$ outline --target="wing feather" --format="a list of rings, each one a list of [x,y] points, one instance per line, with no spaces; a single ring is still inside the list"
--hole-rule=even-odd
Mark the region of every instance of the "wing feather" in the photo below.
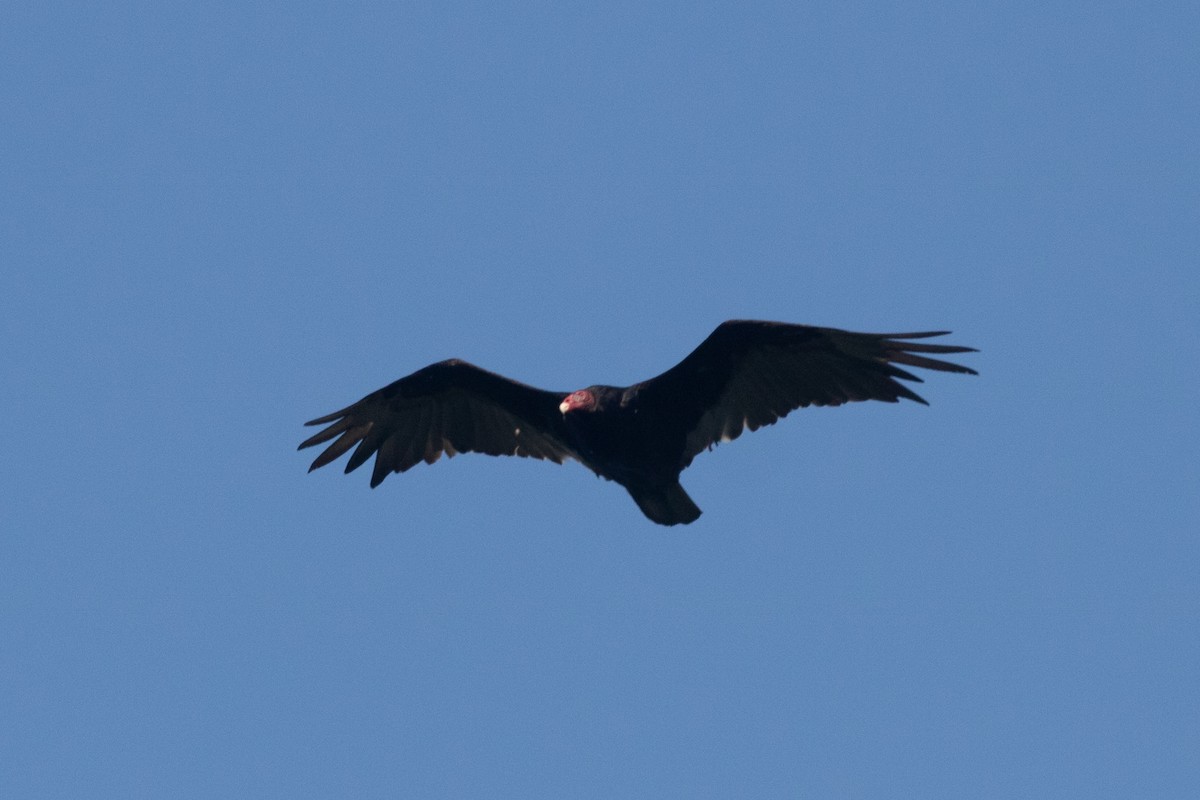
[[[798,407],[835,406],[854,401],[873,400],[896,402],[902,398],[925,404],[925,400],[898,380],[921,382],[919,377],[898,366],[970,374],[975,370],[931,356],[973,352],[973,348],[913,341],[944,335],[945,331],[879,334],[770,322],[736,320],[723,323],[683,361],[663,374],[634,387],[642,407],[664,421],[662,435],[683,442],[680,468],[686,467],[697,454],[719,442],[737,438],[747,427],[750,431],[772,424]]]
[[[367,424],[357,426],[344,431],[339,438],[322,453],[314,462],[310,470],[320,467],[337,459],[360,441],[371,425]]]
[[[379,485],[395,468],[397,461],[397,454],[400,440],[398,436],[393,436],[384,442],[379,451],[373,469],[370,484],[372,488]]]
[[[558,406],[564,394],[535,389],[457,359],[430,365],[367,396],[350,406],[305,424],[329,426],[302,442],[302,449],[334,440],[312,463],[309,471],[327,465],[355,447],[344,469],[349,474],[375,456],[370,485],[376,486],[390,474],[404,472],[422,461],[432,464],[444,453],[477,452],[492,455],[516,455],[560,462],[576,456],[568,443]]]

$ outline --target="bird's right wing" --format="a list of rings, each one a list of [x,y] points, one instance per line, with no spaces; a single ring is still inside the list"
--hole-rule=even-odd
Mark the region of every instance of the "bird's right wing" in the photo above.
[[[558,407],[564,394],[535,389],[460,360],[449,360],[426,367],[367,396],[351,406],[305,423],[329,426],[301,444],[299,450],[337,438],[311,463],[310,471],[330,463],[357,445],[344,470],[349,473],[376,455],[370,486],[375,487],[391,472],[400,473],[423,461],[433,464],[443,453],[476,452],[492,455],[512,455],[544,459],[559,463],[576,455],[566,442],[566,433]]]

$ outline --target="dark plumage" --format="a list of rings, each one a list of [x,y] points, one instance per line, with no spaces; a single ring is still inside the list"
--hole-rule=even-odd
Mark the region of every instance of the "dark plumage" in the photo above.
[[[571,457],[605,478],[623,485],[649,519],[664,525],[692,522],[702,514],[677,481],[681,472],[704,449],[776,421],[798,407],[840,405],[854,400],[926,401],[897,380],[922,381],[901,366],[975,375],[969,368],[929,356],[973,352],[973,348],[917,342],[946,332],[871,334],[776,322],[730,321],[722,324],[680,363],[658,377],[627,387],[593,386],[569,394],[532,388],[457,359],[431,364],[343,409],[305,424],[329,426],[299,445],[301,449],[334,440],[312,463],[310,470],[326,465],[354,448],[344,470],[349,473],[375,455],[371,486],[377,486],[389,473],[405,471],[419,462],[434,463],[442,453],[473,452],[532,457],[560,463]]]

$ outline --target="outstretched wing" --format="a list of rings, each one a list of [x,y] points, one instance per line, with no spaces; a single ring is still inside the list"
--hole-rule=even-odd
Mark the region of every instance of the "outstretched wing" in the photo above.
[[[798,407],[840,405],[850,401],[875,400],[894,402],[904,398],[925,404],[925,400],[896,380],[922,381],[898,365],[974,375],[974,370],[927,356],[975,351],[971,348],[910,341],[938,336],[947,332],[872,334],[784,323],[734,320],[723,323],[683,361],[665,373],[636,387],[639,407],[663,421],[663,434],[684,438],[681,468],[688,465],[696,455],[718,442],[736,439],[746,427],[752,431],[773,423]]]
[[[535,389],[457,359],[432,364],[367,396],[351,406],[305,424],[329,426],[299,445],[301,450],[336,438],[313,462],[309,471],[327,465],[357,445],[346,465],[346,474],[376,455],[370,486],[376,487],[389,473],[406,471],[419,462],[434,463],[444,451],[449,457],[459,452],[477,452],[492,455],[514,455],[560,462],[575,455],[568,445],[558,406],[564,394]]]

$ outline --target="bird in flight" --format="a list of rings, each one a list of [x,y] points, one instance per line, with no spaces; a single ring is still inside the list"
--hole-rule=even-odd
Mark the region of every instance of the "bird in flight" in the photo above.
[[[700,452],[779,420],[796,408],[870,400],[896,402],[901,398],[928,403],[897,379],[922,382],[904,367],[970,374],[975,370],[930,356],[974,352],[972,348],[915,341],[943,335],[946,331],[876,334],[776,322],[736,320],[722,323],[685,359],[657,377],[626,387],[595,385],[569,393],[537,389],[456,359],[431,364],[372,393],[348,407],[305,423],[328,426],[303,442],[300,449],[332,441],[311,464],[310,472],[354,449],[344,469],[347,474],[375,456],[371,486],[422,461],[432,464],[441,456],[465,452],[528,457],[561,463],[571,458],[626,489],[648,519],[663,525],[689,524],[702,513],[679,483],[680,474]]]

